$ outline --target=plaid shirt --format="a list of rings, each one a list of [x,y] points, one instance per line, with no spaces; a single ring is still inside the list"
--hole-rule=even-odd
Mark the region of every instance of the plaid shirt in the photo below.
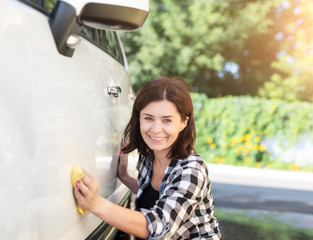
[[[139,209],[145,216],[147,220],[150,233],[150,239],[173,239],[177,240],[186,239],[203,239],[220,240],[221,236],[217,220],[214,214],[214,202],[211,193],[211,185],[207,166],[203,160],[197,153],[184,159],[173,159],[165,171],[160,189],[159,199],[154,207],[149,210],[145,209]],[[150,182],[152,174],[152,161],[150,157],[142,161],[139,168],[138,180],[139,188],[136,198],[135,205],[137,205],[138,200],[141,195]]]

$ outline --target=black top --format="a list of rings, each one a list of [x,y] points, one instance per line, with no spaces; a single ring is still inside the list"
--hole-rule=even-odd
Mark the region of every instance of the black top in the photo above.
[[[150,209],[154,206],[156,202],[159,198],[159,191],[157,191],[152,187],[151,182],[144,190],[142,194],[138,200],[137,206],[137,210],[139,210],[141,208]]]
[[[144,190],[142,194],[138,200],[137,206],[137,210],[139,210],[141,208],[150,209],[154,206],[156,202],[159,198],[159,191],[156,191],[152,186],[150,182],[149,184]],[[134,239],[138,240],[142,240],[144,239],[136,238]]]

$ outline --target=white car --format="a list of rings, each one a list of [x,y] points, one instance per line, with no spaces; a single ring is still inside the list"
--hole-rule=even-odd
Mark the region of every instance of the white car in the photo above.
[[[85,169],[95,175],[100,185],[99,193],[113,202],[122,205],[127,205],[130,192],[116,177],[121,135],[130,117],[133,97],[125,55],[117,30],[134,30],[140,27],[148,16],[149,0],[65,0],[61,1],[51,0],[0,0],[0,204],[1,208],[0,219],[0,240],[37,240],[61,239],[68,240],[91,239],[112,239],[117,231],[88,212],[81,216],[77,211],[71,183],[71,172],[74,164],[78,163]],[[135,175],[137,155],[130,155],[129,171]]]

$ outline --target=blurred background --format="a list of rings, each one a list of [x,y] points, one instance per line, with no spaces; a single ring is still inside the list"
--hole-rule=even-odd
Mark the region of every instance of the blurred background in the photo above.
[[[306,0],[263,0],[257,1],[235,0],[195,0],[191,1],[173,0],[151,0],[151,9],[147,20],[140,31],[122,34],[126,51],[128,55],[130,69],[135,92],[148,81],[161,76],[181,76],[194,87],[193,99],[198,130],[196,149],[210,162],[259,167],[309,171],[313,171],[311,153],[313,145],[313,104],[313,2]]]
[[[238,0],[150,0],[151,7],[149,15],[144,25],[139,31],[121,34],[128,57],[129,65],[135,92],[148,81],[161,76],[180,76],[192,85],[194,90],[192,96],[194,104],[197,129],[197,138],[196,149],[211,167],[212,178],[215,195],[217,213],[225,239],[313,239],[313,196],[312,188],[303,186],[313,186],[313,101],[313,2],[308,0],[262,0],[256,1]],[[230,193],[231,189],[237,189],[232,195],[222,194],[226,192]],[[251,179],[251,172],[260,178]],[[234,166],[225,169],[217,167]],[[227,172],[221,179],[220,174]],[[239,175],[245,180],[238,180]],[[224,180],[215,184],[218,179]],[[284,182],[277,185],[277,181]]]

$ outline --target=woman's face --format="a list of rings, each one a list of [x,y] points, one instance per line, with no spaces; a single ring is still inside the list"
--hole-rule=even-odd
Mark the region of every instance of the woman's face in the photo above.
[[[160,101],[155,101],[148,104],[145,108],[141,110],[140,115],[140,131],[144,141],[155,154],[158,152],[166,152],[166,155],[177,138],[179,134],[187,125],[188,119],[183,120],[177,110],[175,104],[171,102],[166,100]]]

